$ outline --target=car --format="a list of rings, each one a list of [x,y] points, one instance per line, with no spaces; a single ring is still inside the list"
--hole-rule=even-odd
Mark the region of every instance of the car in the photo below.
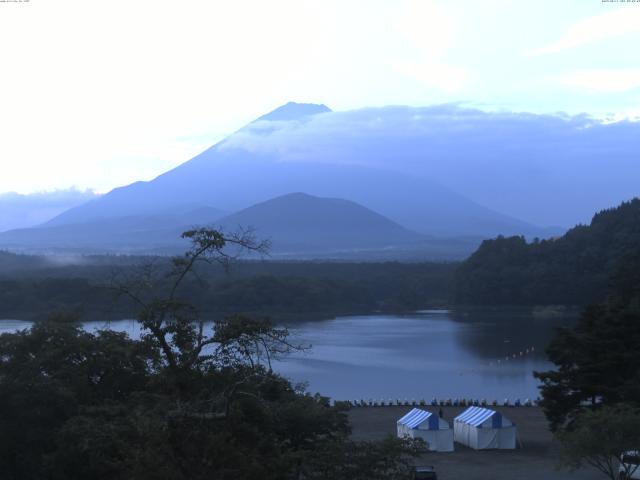
[[[437,480],[437,475],[435,470],[433,466],[415,466],[413,474],[413,480]]]
[[[629,451],[624,454],[622,458],[622,462],[619,467],[619,480],[629,480],[640,479],[640,452],[636,451]]]

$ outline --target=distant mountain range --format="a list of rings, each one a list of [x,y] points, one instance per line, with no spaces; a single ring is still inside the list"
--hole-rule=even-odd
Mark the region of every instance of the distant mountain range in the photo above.
[[[405,168],[384,168],[376,154],[390,155],[383,138],[371,138],[366,147],[347,143],[341,151],[328,125],[325,140],[312,151],[290,140],[291,136],[310,123],[320,130],[324,122],[335,122],[335,114],[324,105],[289,103],[260,118],[192,159],[148,182],[136,182],[69,209],[36,228],[16,230],[0,234],[0,248],[35,250],[61,249],[101,251],[159,252],[184,246],[177,238],[182,228],[199,224],[218,224],[225,227],[245,223],[254,226],[258,236],[274,237],[274,254],[338,256],[367,252],[394,252],[400,257],[438,258],[458,258],[472,251],[481,238],[514,234],[543,238],[561,234],[564,229],[540,227],[483,206],[422,173],[411,173]],[[476,182],[496,182],[495,178],[477,177]],[[353,136],[363,135],[360,130],[354,130]],[[278,144],[277,138],[289,139]]]
[[[250,228],[257,237],[271,242],[270,255],[275,258],[416,259],[457,259],[467,257],[480,242],[480,238],[438,239],[414,232],[354,202],[341,199],[315,197],[304,193],[292,193],[257,204],[229,215],[210,207],[163,214],[141,214],[64,224],[49,223],[37,228],[15,230],[0,234],[0,244],[15,250],[33,251],[101,253],[106,252],[132,253],[178,253],[188,246],[179,236],[184,231],[197,226],[208,226],[230,232]]]
[[[309,252],[351,250],[392,247],[397,245],[414,244],[424,240],[423,236],[405,228],[387,218],[351,201],[331,198],[321,198],[302,193],[292,193],[254,205],[220,220],[219,224],[226,230],[232,231],[238,228],[252,226],[259,235],[270,238],[278,251]]]
[[[161,213],[136,214],[93,219],[89,219],[82,222],[58,225],[49,223],[34,228],[18,229],[0,233],[0,246],[16,251],[98,253],[167,253],[179,247],[183,248],[187,244],[180,240],[180,234],[191,227],[199,225],[210,225],[225,214],[221,211],[211,207],[191,207],[184,205],[182,209]]]
[[[258,235],[272,241],[272,255],[279,258],[321,258],[325,257],[351,259],[458,259],[466,257],[479,243],[479,238],[442,239],[416,233],[381,215],[354,202],[342,199],[316,197],[302,193],[293,193],[263,202],[223,218],[217,223],[223,230],[232,231],[242,227],[252,226]]]

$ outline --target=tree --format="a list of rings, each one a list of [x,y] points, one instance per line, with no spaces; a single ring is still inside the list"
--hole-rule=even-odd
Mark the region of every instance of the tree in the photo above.
[[[474,305],[585,305],[604,301],[607,294],[608,280],[624,258],[639,253],[640,237],[640,198],[635,198],[614,208],[596,213],[589,225],[579,225],[569,230],[563,236],[529,243],[522,237],[505,238],[500,236],[492,240],[485,240],[473,254],[459,266],[455,275],[453,298],[456,303]]]
[[[614,293],[606,304],[587,307],[574,328],[563,328],[558,331],[546,351],[549,359],[558,367],[554,370],[533,374],[541,380],[542,406],[553,430],[562,429],[584,410],[601,404],[612,405],[619,403],[627,403],[640,406],[640,351],[637,347],[640,343],[640,311],[633,306],[637,300],[627,299],[621,303]]]
[[[626,452],[640,452],[640,352],[637,348],[640,337],[640,277],[637,269],[639,256],[633,255],[620,263],[610,282],[611,287],[606,303],[587,307],[573,329],[560,329],[547,349],[548,356],[557,366],[556,370],[534,373],[542,381],[541,392],[543,398],[541,404],[553,431],[562,444],[564,463],[576,468],[585,463],[593,466],[612,479],[618,478],[618,466],[622,465],[628,477],[635,471],[636,465],[622,461]]]
[[[223,480],[327,478],[320,473],[334,469],[343,478],[401,478],[408,468],[407,457],[416,453],[415,445],[392,439],[383,444],[350,442],[348,420],[341,407],[332,406],[327,398],[294,386],[272,370],[272,361],[302,347],[291,342],[286,329],[273,326],[268,320],[235,315],[210,325],[184,297],[188,297],[191,279],[198,276],[197,265],[203,261],[226,264],[233,256],[228,253],[227,246],[261,251],[263,245],[244,235],[227,237],[214,230],[198,229],[183,234],[192,241],[192,248],[166,271],[147,264],[140,275],[115,283],[117,291],[137,303],[143,334],[140,341],[109,331],[86,333],[74,318],[58,318],[34,325],[30,330],[0,336],[0,462],[2,479],[84,479],[195,480],[215,478]]]
[[[144,389],[150,374],[148,362],[154,360],[154,354],[141,343],[132,341],[123,334],[109,331],[92,333],[82,330],[75,317],[54,315],[45,321],[37,323],[30,329],[13,334],[0,334],[0,446],[0,463],[3,474],[9,478],[40,478],[46,469],[45,458],[57,450],[56,432],[85,408],[111,402],[121,402],[137,390]]]
[[[257,241],[250,231],[240,230],[237,234],[226,235],[216,230],[201,228],[184,232],[181,237],[189,240],[192,246],[183,256],[173,257],[172,268],[169,272],[155,272],[153,264],[144,265],[134,278],[114,283],[114,288],[118,293],[131,299],[138,308],[138,319],[146,333],[143,338],[160,351],[165,365],[169,372],[177,376],[198,366],[209,357],[200,355],[206,347],[216,341],[205,333],[205,323],[193,305],[179,299],[180,288],[189,275],[197,275],[196,266],[201,262],[217,262],[226,268],[236,255],[229,253],[229,248],[236,248],[239,252],[246,251],[265,253],[268,247],[268,243]]]
[[[600,471],[612,480],[617,480],[621,478],[631,478],[639,465],[624,462],[625,457],[634,451],[636,458],[640,449],[640,412],[637,408],[624,405],[618,405],[614,407],[604,406],[595,410],[584,411],[576,420],[572,430],[564,431],[558,436],[562,446],[562,460],[564,464],[573,469],[579,468],[585,464],[590,465]],[[619,475],[619,466],[623,467],[624,477]]]
[[[400,439],[389,436],[382,441],[376,442],[356,442],[345,439],[339,442],[326,442],[314,450],[303,470],[303,478],[311,480],[405,480],[410,478],[413,470],[411,459],[424,453],[426,443],[421,439]]]

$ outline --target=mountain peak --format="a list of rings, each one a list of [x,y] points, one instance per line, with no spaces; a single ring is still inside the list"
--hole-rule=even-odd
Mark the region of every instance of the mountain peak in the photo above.
[[[332,110],[323,104],[303,103],[289,102],[264,115],[257,119],[257,121],[282,121],[295,120],[321,113],[331,112]]]

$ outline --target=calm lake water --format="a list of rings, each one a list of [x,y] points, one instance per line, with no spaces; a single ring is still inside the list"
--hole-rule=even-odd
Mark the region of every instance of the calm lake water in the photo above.
[[[274,368],[295,382],[308,382],[310,392],[318,391],[335,399],[409,399],[454,398],[458,397],[495,399],[536,398],[538,384],[531,371],[551,369],[552,365],[545,360],[544,351],[556,327],[574,323],[575,315],[556,316],[551,319],[543,315],[535,315],[520,309],[449,310],[425,311],[407,315],[374,315],[346,317],[288,325],[296,341],[313,345],[310,351],[294,355],[278,363]],[[126,331],[134,338],[140,334],[138,323],[128,320],[121,320],[108,323],[113,330]],[[0,333],[29,327],[30,323],[12,320],[0,320]],[[105,322],[89,322],[84,325],[89,330],[105,328]]]

